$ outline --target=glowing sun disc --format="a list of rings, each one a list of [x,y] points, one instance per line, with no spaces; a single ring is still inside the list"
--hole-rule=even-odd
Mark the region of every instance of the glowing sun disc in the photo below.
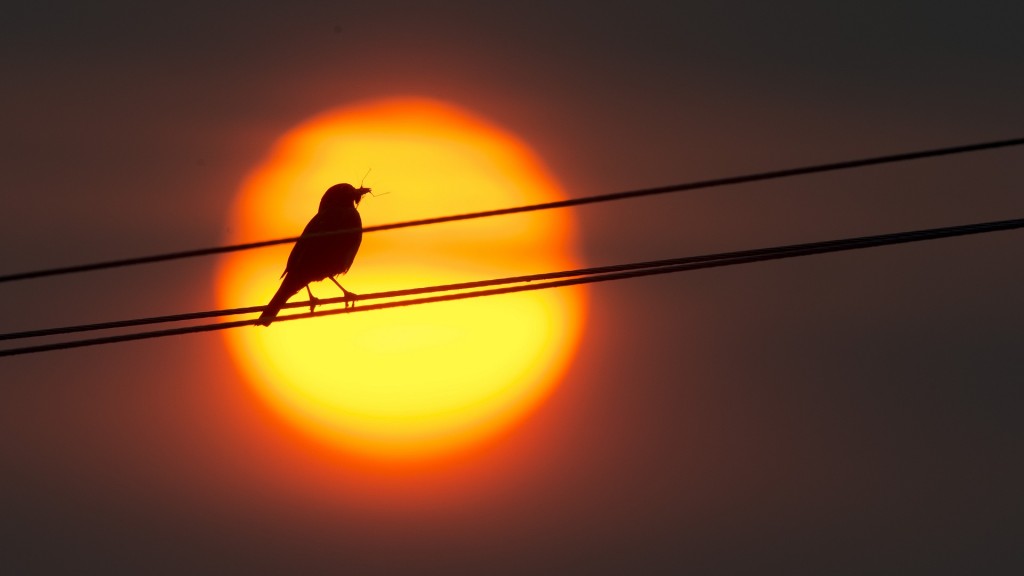
[[[224,332],[230,352],[252,387],[293,425],[344,451],[384,460],[422,459],[455,453],[476,446],[519,421],[549,394],[570,363],[578,342],[585,303],[585,290],[575,287],[286,322]],[[283,136],[240,186],[231,215],[232,243],[297,235],[316,210],[321,195],[333,183],[358,181],[371,168],[365,185],[388,195],[365,198],[360,206],[364,226],[562,199],[565,195],[529,148],[505,131],[456,107],[430,100],[408,98],[373,101],[330,111],[298,126]],[[570,211],[558,210],[365,234],[352,270],[340,280],[348,290],[364,293],[577,267],[574,220]],[[222,258],[217,279],[219,305],[226,307],[265,304],[275,290],[291,245],[236,253]],[[311,285],[314,294],[325,298],[341,294],[330,281]],[[306,299],[304,290],[293,301]]]

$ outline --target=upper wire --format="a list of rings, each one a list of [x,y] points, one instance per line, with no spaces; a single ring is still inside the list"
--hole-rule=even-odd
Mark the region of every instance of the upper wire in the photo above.
[[[877,165],[1024,145],[1024,137],[858,159],[698,181],[548,202],[506,208],[421,219],[361,228],[365,233],[543,210],[560,208],[716,187]],[[0,275],[0,283],[153,263],[234,252],[297,242],[300,236],[158,254],[124,259],[101,261],[83,264]],[[307,235],[312,236],[343,234],[357,231],[354,228]]]

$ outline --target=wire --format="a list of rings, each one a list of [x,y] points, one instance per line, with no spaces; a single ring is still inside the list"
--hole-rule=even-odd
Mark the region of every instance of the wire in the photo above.
[[[551,273],[532,277],[559,278],[548,281],[495,288],[486,287],[519,280],[507,278],[466,283],[483,289],[373,304],[354,308],[347,307],[277,317],[276,322],[449,301],[656,275],[843,251],[1024,228],[1024,218],[1016,219],[816,242],[772,247],[642,263],[635,263]],[[221,330],[256,324],[256,319],[240,320],[53,343],[33,346],[0,350],[0,356],[11,356],[153,338]],[[386,295],[413,295],[452,289],[450,285],[419,288],[361,296],[361,300],[382,297]],[[213,315],[238,314],[237,310],[256,312],[264,307],[251,307],[242,309],[197,313]],[[342,302],[343,298],[330,299],[331,303]],[[296,303],[287,307],[304,306],[308,303]]]
[[[580,276],[584,276],[694,263],[715,260],[747,257],[791,247],[785,246],[739,251],[593,267],[467,282],[455,283],[358,295],[351,299],[343,297],[317,299],[311,303],[318,306],[411,296],[430,293],[459,291],[501,285],[525,283]],[[0,341],[59,335],[194,320],[262,312],[264,305],[232,308],[95,323],[6,333],[0,333]],[[310,307],[309,300],[284,304],[283,309]]]
[[[361,228],[364,233],[543,210],[569,207],[595,203],[621,200],[668,193],[710,188],[811,174],[950,155],[1024,145],[1024,138],[1010,139],[866,158],[691,182],[542,203],[499,209],[408,221]],[[0,275],[0,283],[59,275],[131,266],[254,249],[296,242],[299,236],[285,238],[165,253],[132,258],[96,262],[64,267],[51,268],[4,275]],[[343,234],[356,231],[349,229],[320,233],[311,236]]]

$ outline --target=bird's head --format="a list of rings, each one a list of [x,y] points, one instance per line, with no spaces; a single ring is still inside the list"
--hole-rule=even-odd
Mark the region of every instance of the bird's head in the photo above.
[[[371,192],[371,189],[363,187],[357,188],[347,183],[341,183],[330,187],[324,194],[320,203],[320,211],[351,207],[352,205],[357,206],[364,195]]]

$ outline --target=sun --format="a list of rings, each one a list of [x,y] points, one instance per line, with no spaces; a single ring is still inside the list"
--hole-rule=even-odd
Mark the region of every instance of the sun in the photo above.
[[[291,424],[318,440],[348,453],[384,461],[422,461],[457,454],[482,445],[519,422],[552,392],[573,358],[581,333],[586,301],[584,288],[572,287],[287,322],[224,332],[229,351],[252,388]],[[312,216],[324,191],[336,182],[364,183],[378,195],[360,203],[364,226],[563,199],[565,195],[539,159],[521,140],[495,125],[453,105],[425,99],[403,98],[365,102],[326,112],[286,132],[240,186],[230,216],[231,242],[246,242],[297,235]],[[552,210],[511,216],[367,233],[350,272],[340,280],[349,291],[366,293],[578,267],[575,221],[570,211]],[[265,305],[277,287],[291,245],[232,254],[221,259],[217,275],[217,298],[223,307]],[[319,282],[310,287],[318,298],[341,295],[331,282]],[[292,301],[306,299],[303,290]]]

